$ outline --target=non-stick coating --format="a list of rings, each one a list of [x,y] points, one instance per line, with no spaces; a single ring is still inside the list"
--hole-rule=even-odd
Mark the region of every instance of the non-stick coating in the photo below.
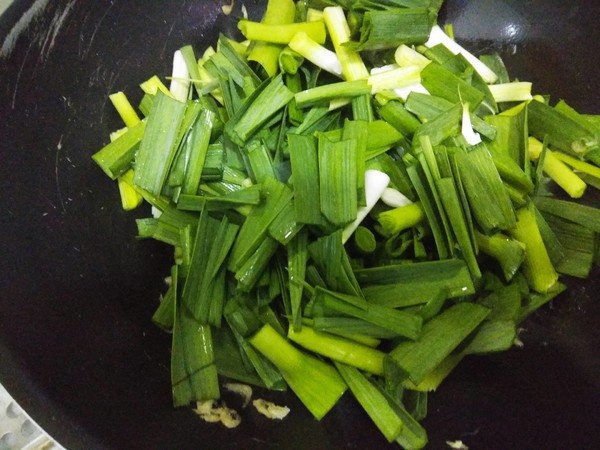
[[[0,380],[38,422],[69,449],[166,449],[231,448],[365,449],[386,448],[386,442],[353,400],[347,397],[320,423],[312,419],[291,394],[260,393],[292,408],[290,416],[282,422],[271,422],[251,410],[244,410],[242,426],[234,431],[202,423],[189,409],[172,409],[169,378],[169,336],[156,329],[150,322],[172,257],[169,249],[156,243],[136,240],[134,218],[149,214],[147,210],[131,213],[121,211],[115,187],[92,162],[89,156],[108,141],[108,133],[121,125],[106,96],[121,89],[137,102],[141,98],[137,85],[153,74],[168,75],[173,50],[190,43],[199,52],[216,41],[219,32],[232,33],[236,24],[220,12],[225,0],[165,1],[16,1],[0,20],[0,187]],[[433,449],[446,448],[445,441],[460,439],[472,449],[591,449],[600,447],[600,320],[598,269],[589,281],[567,280],[571,290],[525,322],[520,336],[525,346],[500,355],[469,358],[430,399],[427,426]],[[442,20],[454,22],[457,39],[475,49],[501,52],[513,77],[534,82],[535,91],[562,98],[584,113],[600,113],[600,1],[452,0],[443,9]],[[244,1],[252,17],[259,18],[266,1]]]

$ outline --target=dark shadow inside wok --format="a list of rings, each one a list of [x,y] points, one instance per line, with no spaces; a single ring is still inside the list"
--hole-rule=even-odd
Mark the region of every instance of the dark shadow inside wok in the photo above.
[[[120,89],[139,101],[138,84],[153,74],[168,75],[173,50],[191,43],[198,53],[216,40],[219,31],[230,33],[236,28],[233,19],[224,17],[217,0],[144,2],[75,0],[49,3],[15,41],[14,49],[0,58],[0,158],[2,256],[0,263],[0,380],[39,423],[69,449],[303,448],[384,448],[387,443],[348,395],[321,423],[315,421],[291,394],[260,393],[292,408],[292,415],[282,423],[269,421],[250,410],[244,411],[242,425],[234,431],[202,423],[189,409],[172,409],[168,374],[170,338],[154,327],[150,321],[172,257],[169,249],[155,242],[136,242],[134,218],[148,215],[148,211],[122,212],[115,187],[89,159],[120,123],[106,96]],[[600,357],[598,269],[589,281],[568,280],[571,290],[525,322],[521,337],[526,346],[501,355],[468,359],[430,399],[429,417],[424,421],[434,448],[444,448],[446,440],[461,439],[472,448],[594,448],[600,441],[599,417]],[[585,113],[600,113],[599,68],[600,4],[592,1],[448,1],[441,18],[454,23],[458,39],[486,52],[500,51],[512,76],[534,82],[535,92],[552,94]],[[5,38],[28,10],[44,2],[16,2],[0,23],[0,38]],[[266,1],[245,1],[251,16],[258,19]]]

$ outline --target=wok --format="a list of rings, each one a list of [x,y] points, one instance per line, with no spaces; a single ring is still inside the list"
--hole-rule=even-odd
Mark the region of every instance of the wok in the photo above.
[[[172,409],[168,376],[170,338],[150,322],[172,257],[169,249],[155,242],[136,241],[134,219],[148,212],[121,212],[116,188],[89,158],[121,124],[106,96],[121,89],[137,102],[140,97],[137,85],[153,74],[168,75],[173,51],[188,42],[199,51],[216,41],[218,32],[235,33],[235,20],[222,15],[219,0],[173,1],[15,1],[0,19],[0,174],[0,380],[36,421],[68,449],[178,449],[223,448],[374,449],[388,445],[349,395],[323,420],[317,423],[290,393],[261,395],[293,409],[284,422],[272,422],[249,410],[242,411],[242,425],[234,431],[201,422],[190,409]],[[566,279],[571,289],[523,323],[521,338],[525,346],[503,354],[468,358],[430,398],[429,414],[424,423],[430,435],[430,449],[447,448],[444,441],[460,439],[472,449],[588,449],[600,447],[600,341],[599,272],[597,267],[588,281]],[[440,20],[454,23],[456,37],[469,48],[502,54],[513,77],[534,82],[535,91],[564,99],[582,113],[600,113],[600,26],[600,1],[451,0],[443,8]],[[250,16],[258,20],[267,1],[245,0]]]

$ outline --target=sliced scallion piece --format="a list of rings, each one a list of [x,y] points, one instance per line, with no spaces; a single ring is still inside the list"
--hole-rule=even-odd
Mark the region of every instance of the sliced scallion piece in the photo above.
[[[426,431],[413,416],[408,412],[403,404],[397,396],[393,395],[379,383],[375,384],[375,385],[382,395],[387,399],[388,403],[394,410],[403,423],[399,436],[396,438],[396,442],[402,447],[408,449],[413,449],[418,450],[426,446],[428,439]]]
[[[323,9],[323,16],[326,27],[333,45],[342,67],[342,74],[345,80],[350,81],[363,79],[367,78],[369,74],[363,61],[360,55],[347,44],[351,39],[350,29],[342,7],[338,6],[330,6]]]
[[[364,15],[358,44],[353,47],[361,51],[368,50],[378,50],[394,48],[402,44],[422,44],[428,40],[431,27],[429,10],[425,8],[391,8],[380,11],[376,10],[367,10]]]
[[[173,329],[171,365],[171,372],[173,400],[175,406],[187,406],[192,402],[218,399],[220,395],[217,370],[214,360],[214,356],[211,327],[197,322],[182,301],[176,301],[175,316]]]
[[[431,63],[421,70],[421,81],[424,87],[432,94],[446,99],[454,103],[461,102],[468,103],[472,112],[480,105],[484,98],[484,94],[437,63]]]
[[[267,236],[269,226],[282,209],[291,201],[292,195],[292,191],[285,185],[272,178],[267,178],[263,184],[263,195],[265,195],[265,201],[259,205],[255,206],[247,217],[240,229],[239,235],[235,242],[228,259],[228,268],[236,273],[258,248],[262,242]]]
[[[593,265],[595,246],[595,232],[584,226],[556,216],[551,214],[546,214],[545,218],[560,243],[564,253],[563,256],[556,266],[557,272],[581,278],[586,278],[590,275]]]
[[[324,47],[312,39],[304,32],[298,32],[288,44],[290,48],[317,66],[337,76],[342,77],[342,66],[336,54],[330,50]]]
[[[350,388],[353,394],[389,442],[393,442],[398,436],[404,425],[401,420],[387,401],[385,397],[376,387],[371,384],[372,382],[357,369],[347,365],[336,363],[336,367]]]
[[[481,251],[495,258],[499,263],[502,268],[505,277],[508,281],[514,276],[521,265],[525,257],[525,246],[521,243],[501,233],[497,233],[490,236],[478,232],[474,232],[478,246]]]
[[[423,55],[412,48],[402,43],[396,50],[394,56],[395,62],[401,67],[406,67],[415,65],[419,67],[423,68],[428,65],[431,61]]]
[[[423,169],[418,162],[411,162],[407,167],[407,172],[418,196],[427,219],[430,228],[433,235],[439,258],[444,259],[448,258],[451,254],[451,248],[449,244],[447,235],[436,205],[434,197],[428,184]],[[405,159],[409,159],[405,154]]]
[[[162,190],[174,157],[179,133],[179,127],[187,105],[159,92],[156,96],[148,119],[148,123],[138,151],[135,158],[135,169],[134,184],[154,195],[159,195]]]
[[[335,225],[345,225],[355,220],[357,216],[357,149],[355,140],[345,140],[333,142],[323,136],[318,141],[318,149],[320,200],[321,214]]]
[[[399,369],[409,379],[417,385],[460,344],[486,317],[489,313],[489,309],[473,303],[459,303],[447,309],[424,325],[420,338],[415,342],[408,341],[400,344],[392,350],[384,362],[386,376]]]
[[[133,170],[130,169],[122,175],[117,178],[118,185],[121,199],[121,203],[124,210],[128,211],[136,208],[143,202],[143,198],[141,194],[137,191],[133,185],[133,179],[134,175]]]
[[[264,274],[269,262],[273,256],[279,245],[277,241],[269,236],[266,236],[260,243],[252,255],[251,254],[235,273],[235,277],[238,282],[238,289],[248,293],[256,285]]]
[[[517,221],[515,227],[507,231],[511,236],[524,244],[526,249],[525,258],[523,264],[523,271],[532,289],[540,293],[546,293],[552,290],[555,286],[558,279],[558,275],[550,260],[539,230],[532,205],[521,208],[517,211]]]
[[[186,169],[182,189],[182,193],[192,195],[197,194],[210,141],[215,115],[209,109],[204,109],[199,114],[190,132],[189,140],[190,150],[188,167]]]
[[[226,306],[224,316],[238,345],[239,350],[245,358],[243,361],[253,369],[267,388],[275,390],[287,390],[287,385],[278,369],[249,343],[247,334],[253,334],[247,332],[251,327],[253,332],[255,326],[260,328],[261,324],[257,319],[256,315],[244,308],[240,307],[235,301],[231,301]],[[254,325],[251,325],[245,321],[251,322],[256,321]]]
[[[558,149],[574,155],[580,157],[584,156],[591,151],[598,150],[599,146],[598,137],[589,132],[589,130],[565,114],[554,108],[535,99],[528,104],[528,117],[529,131],[533,136],[542,141],[548,136],[548,145],[554,146]]]
[[[341,296],[336,293],[318,287],[315,291],[315,303],[324,309],[326,316],[337,315],[343,315],[361,319],[392,332],[397,336],[403,336],[413,340],[418,338],[420,334],[423,321],[420,316],[396,309],[375,304],[368,304],[365,309],[359,307],[346,301],[349,298]]]
[[[296,331],[290,328],[288,332],[288,338],[304,348],[331,359],[357,368],[373,374],[380,375],[383,373],[383,359],[386,353],[347,339],[327,333],[317,331],[309,326],[305,325],[300,330]]]
[[[251,103],[244,106],[225,126],[225,132],[234,143],[241,146],[263,125],[269,120],[293,98],[294,94],[287,88],[283,82],[283,77],[280,75],[270,81],[256,97],[250,99]]]
[[[312,324],[315,329],[342,336],[375,348],[381,343],[381,339],[390,339],[395,337],[396,333],[368,322],[362,319],[342,316],[316,316],[311,319]]]
[[[123,120],[123,121],[127,127],[131,127],[136,125],[140,120],[140,119],[136,112],[129,102],[126,95],[121,91],[117,92],[108,96],[113,105]]]
[[[353,300],[357,299],[361,308],[365,307],[364,299],[360,291],[360,287],[356,279],[352,270],[347,252],[343,245],[342,239],[343,235],[341,230],[337,230],[336,232],[320,237],[308,245],[309,253],[314,263],[319,270],[324,280],[333,290],[351,295]]]
[[[302,32],[306,33],[311,39],[320,44],[325,44],[326,34],[324,23],[319,21],[307,22],[300,22],[288,24],[272,25],[264,23],[253,22],[248,20],[242,20],[238,22],[238,27],[247,39],[254,41],[261,41],[279,44],[288,44],[297,33]]]
[[[377,110],[378,113],[381,118],[394,127],[405,136],[412,136],[421,123],[419,121],[414,115],[409,112],[401,102],[392,100],[380,106]]]
[[[458,245],[474,280],[481,278],[481,271],[476,256],[476,243],[471,239],[469,225],[466,216],[467,212],[463,210],[457,188],[452,177],[444,177],[436,181],[437,185],[444,208],[448,217]]]
[[[147,94],[154,96],[159,92],[162,92],[164,95],[171,96],[169,89],[164,85],[158,76],[154,75],[154,76],[144,82],[140,85],[141,89]]]
[[[300,231],[290,242],[287,248],[288,252],[288,266],[291,316],[290,328],[296,331],[302,328],[301,322],[302,318],[301,308],[302,304],[302,297],[304,288],[306,269],[308,258],[307,241],[308,243],[308,235],[306,231]]]
[[[475,289],[466,264],[461,259],[449,259],[437,261],[419,262],[390,265],[374,268],[355,270],[356,277],[363,286],[363,293],[370,302],[395,307],[403,307],[423,303],[443,293],[446,298],[457,297],[474,293]]]
[[[600,167],[583,161],[565,153],[557,151],[558,152],[554,152],[554,156],[577,171],[587,174],[596,178],[600,178]]]
[[[425,217],[422,207],[419,203],[413,203],[408,205],[385,211],[376,216],[378,221],[389,234],[396,234],[406,229],[414,226],[421,222]]]
[[[532,83],[528,82],[514,82],[510,83],[494,84],[488,86],[496,102],[518,102],[531,100],[533,98],[531,94]]]
[[[497,79],[497,75],[488,67],[476,57],[469,52],[449,37],[438,25],[434,25],[431,30],[431,33],[429,39],[424,45],[428,47],[432,47],[438,44],[442,44],[455,54],[462,54],[488,84],[494,83]]]
[[[174,99],[181,101],[179,102],[184,102],[188,99],[190,88],[190,74],[188,70],[187,63],[180,49],[174,52],[173,61],[173,66],[171,80],[169,90]]]
[[[368,82],[371,87],[371,93],[375,94],[381,91],[396,89],[420,83],[421,79],[420,74],[421,69],[417,66],[411,66],[407,67],[394,69],[375,74],[371,74],[368,79]]]
[[[516,221],[514,209],[489,151],[483,143],[467,151],[460,151],[455,154],[457,164],[463,185],[467,194],[473,215],[480,227],[487,233],[492,233],[499,230],[506,230],[514,227]]]
[[[261,201],[259,187],[251,187],[242,189],[220,196],[196,195],[190,195],[184,194],[180,195],[177,205],[178,209],[190,211],[200,211],[204,208],[210,211],[220,210],[234,208],[244,205],[258,205]]]
[[[596,208],[589,206],[583,205],[570,201],[538,196],[533,199],[536,206],[540,211],[549,213],[584,226],[600,234],[600,211]]]
[[[370,229],[363,226],[358,226],[353,236],[353,243],[355,247],[360,253],[367,254],[373,253],[376,249],[377,245],[376,239],[373,233]]]
[[[152,317],[152,321],[161,328],[168,331],[172,331],[175,318],[175,302],[178,295],[178,280],[179,266],[176,264],[172,266],[171,271],[170,285],[165,295],[161,298],[159,306],[154,313]]]
[[[349,98],[371,93],[371,88],[366,80],[356,80],[354,81],[347,81],[324,85],[300,92],[294,95],[298,107],[306,107],[313,106],[320,103],[324,103],[339,98]]]
[[[320,196],[318,170],[318,157],[316,140],[311,136],[304,136],[293,134],[288,134],[288,142],[292,171],[294,175],[293,184],[295,199],[295,206],[296,218],[299,222],[311,224],[318,224],[322,222],[320,208],[313,207],[320,202]]]
[[[199,220],[195,236],[190,265],[187,270],[187,276],[182,292],[182,300],[184,305],[194,316],[199,323],[210,323],[216,326],[220,324],[220,314],[215,318],[218,322],[209,320],[211,310],[214,302],[218,305],[221,310],[223,306],[223,298],[216,294],[216,289],[219,289],[219,285],[224,285],[225,280],[218,275],[237,234],[238,226],[230,223],[225,217],[220,221],[209,216],[207,211],[202,211]]]
[[[466,355],[473,354],[484,354],[509,350],[513,345],[517,337],[516,326],[514,320],[497,320],[484,322],[462,352]]]
[[[246,155],[250,166],[252,178],[255,183],[259,183],[263,182],[268,178],[276,178],[273,163],[272,157],[267,147],[259,140],[253,140],[248,143],[244,149]]]
[[[256,41],[253,45],[248,56],[248,60],[256,62],[264,69],[268,76],[275,76],[278,70],[278,59],[283,47],[280,45],[262,41]],[[261,22],[270,25],[280,25],[292,23],[294,22],[296,10],[293,0],[272,0],[267,3],[267,8]]]
[[[347,388],[346,384],[334,367],[316,358],[298,350],[279,334],[269,325],[265,325],[256,333],[248,341],[271,361],[280,371],[288,384],[316,419],[322,419],[330,411]]]
[[[561,159],[556,157],[554,152],[545,148],[545,154],[539,163],[546,174],[551,178],[568,193],[571,198],[578,198],[582,197],[588,185],[564,163]],[[529,137],[529,152],[531,160],[535,161],[539,160],[543,149],[543,144],[534,137]]]
[[[130,169],[135,158],[135,154],[144,135],[146,125],[147,121],[143,120],[131,128],[117,139],[108,144],[92,156],[93,159],[100,167],[111,179],[115,179]]]

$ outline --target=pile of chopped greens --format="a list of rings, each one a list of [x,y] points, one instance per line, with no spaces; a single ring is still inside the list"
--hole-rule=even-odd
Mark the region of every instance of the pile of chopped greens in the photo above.
[[[153,217],[136,220],[139,238],[153,238],[175,248],[169,286],[152,319],[172,335],[171,377],[174,405],[183,406],[220,397],[219,376],[275,390],[292,389],[317,420],[326,415],[346,390],[351,391],[387,440],[410,450],[425,447],[428,435],[419,422],[426,414],[427,397],[466,356],[507,350],[517,343],[517,328],[526,317],[566,289],[558,274],[585,278],[599,258],[595,240],[600,230],[600,211],[565,198],[581,198],[587,189],[600,187],[600,116],[580,114],[562,100],[553,106],[547,96],[532,96],[532,83],[511,80],[498,54],[475,57],[452,39],[452,29],[436,26],[440,0],[270,0],[262,22],[238,21],[244,42],[220,35],[215,48],[195,49],[187,45],[176,52],[169,88],[156,75],[142,83],[141,119],[122,91],[109,97],[126,124],[93,158],[109,177],[118,181],[123,207],[129,211],[145,202],[153,206]]]

